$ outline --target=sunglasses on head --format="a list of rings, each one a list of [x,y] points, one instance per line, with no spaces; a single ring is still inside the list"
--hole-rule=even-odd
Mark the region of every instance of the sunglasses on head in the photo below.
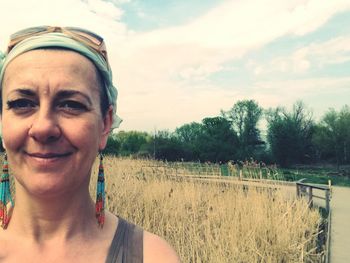
[[[87,46],[100,54],[105,60],[108,65],[107,53],[105,45],[102,37],[88,30],[76,27],[64,27],[42,26],[37,27],[32,27],[21,30],[11,35],[9,44],[7,50],[8,53],[20,42],[30,37],[35,36],[56,32],[62,33],[83,44]]]

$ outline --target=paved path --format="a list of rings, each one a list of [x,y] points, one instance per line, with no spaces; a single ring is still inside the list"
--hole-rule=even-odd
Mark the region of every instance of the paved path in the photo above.
[[[332,192],[331,207],[332,211],[331,226],[331,246],[330,253],[331,251],[330,260],[331,263],[350,263],[350,188],[333,186],[332,188],[333,194]]]

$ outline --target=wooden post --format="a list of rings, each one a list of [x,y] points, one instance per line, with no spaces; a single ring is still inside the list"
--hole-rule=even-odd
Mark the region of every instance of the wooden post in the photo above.
[[[298,184],[296,184],[297,197],[300,197],[301,195],[300,189],[300,185]]]
[[[259,172],[260,180],[262,180],[262,173],[261,168]]]
[[[243,174],[242,169],[240,169],[239,172],[239,179],[242,180]]]
[[[313,205],[313,198],[312,200],[313,194],[312,187],[308,187],[309,189],[309,206],[312,207]]]
[[[325,198],[326,196],[326,209],[328,214],[330,210],[330,189],[326,190],[325,196],[326,194]]]

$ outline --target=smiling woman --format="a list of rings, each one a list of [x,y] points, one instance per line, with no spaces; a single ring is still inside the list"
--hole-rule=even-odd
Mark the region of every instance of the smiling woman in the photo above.
[[[16,194],[13,202],[9,190],[7,163],[0,184],[0,221],[4,230],[0,232],[0,259],[6,262],[22,262],[29,259],[36,262],[179,262],[176,253],[164,240],[104,210],[104,179],[102,156],[99,170],[96,205],[89,196],[89,185],[92,166],[97,154],[105,148],[110,130],[119,126],[120,120],[116,115],[116,90],[112,83],[112,76],[103,39],[90,31],[76,28],[39,27],[23,30],[13,35],[1,67],[0,79],[1,87],[1,114],[3,145],[6,151],[9,166],[15,182]]]
[[[83,184],[88,184],[90,166],[95,159],[97,152],[105,147],[111,124],[111,110],[104,119],[102,118],[99,103],[98,83],[96,77],[96,71],[92,63],[86,58],[73,51],[41,50],[39,49],[22,54],[9,63],[4,76],[2,93],[4,108],[2,113],[3,133],[4,144],[13,173],[16,179],[16,192],[21,192],[21,188],[25,187],[24,193],[47,198],[49,195],[56,199],[58,195],[71,196],[77,192],[77,187]]]

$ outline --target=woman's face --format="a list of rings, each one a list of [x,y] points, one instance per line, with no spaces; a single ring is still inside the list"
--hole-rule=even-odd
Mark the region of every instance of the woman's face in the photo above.
[[[3,82],[2,99],[2,128],[3,144],[7,152],[10,169],[16,180],[17,191],[22,189],[29,193],[40,196],[53,196],[71,191],[75,192],[88,186],[91,167],[99,150],[105,147],[112,120],[111,108],[104,119],[101,114],[99,89],[96,70],[94,65],[86,58],[73,51],[55,50],[34,50],[20,55],[9,64],[6,70]]]

